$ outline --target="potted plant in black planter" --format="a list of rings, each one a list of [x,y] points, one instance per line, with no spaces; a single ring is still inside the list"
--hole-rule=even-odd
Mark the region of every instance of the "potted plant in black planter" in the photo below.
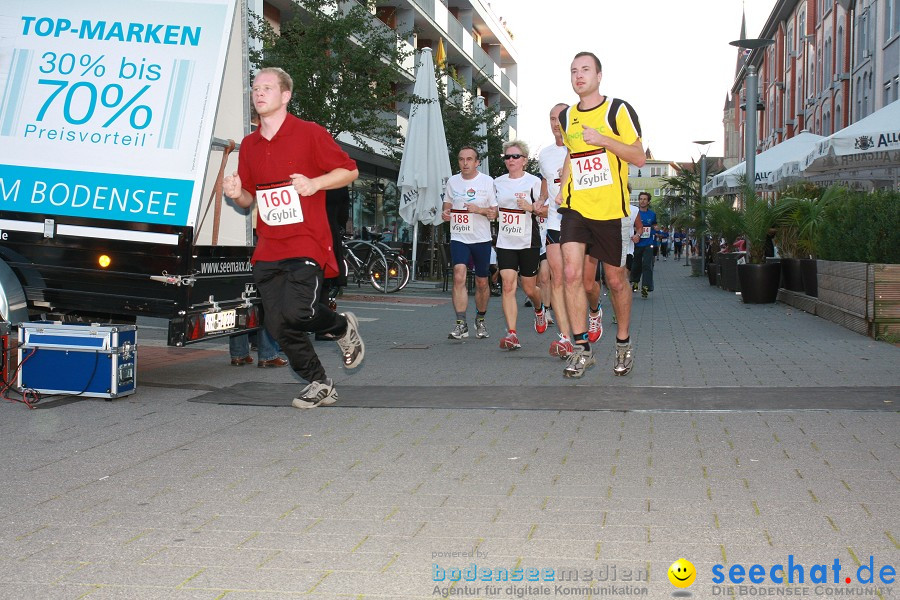
[[[718,285],[727,291],[737,291],[739,287],[736,270],[737,262],[740,254],[727,251],[741,233],[738,213],[734,209],[732,200],[721,198],[707,204],[706,211],[707,222],[713,238],[711,245],[719,246],[719,240],[724,240],[726,250],[717,253],[715,261],[716,265],[716,277]]]
[[[766,240],[770,230],[777,222],[778,210],[765,199],[758,196],[750,186],[746,186],[744,193],[744,209],[739,215],[742,234],[747,244],[748,260],[747,264],[737,264],[737,271],[741,288],[742,300],[746,303],[772,303],[776,300],[780,282],[781,266],[779,262],[766,262],[765,257]]]
[[[782,287],[793,292],[804,292],[801,274],[797,228],[792,214],[783,212],[778,222],[777,229],[777,239],[782,268]]]
[[[801,226],[801,217],[806,209],[804,203],[818,199],[822,192],[821,188],[811,183],[805,182],[790,186],[784,192],[778,202],[779,216],[777,222],[777,243],[782,265],[782,286],[789,291],[804,293],[800,261],[804,254],[801,248],[799,230]]]
[[[798,231],[798,244],[803,256],[800,260],[800,268],[804,291],[807,296],[818,297],[817,274],[817,258],[819,247],[819,241],[821,230],[826,218],[826,208],[839,196],[843,193],[844,189],[839,186],[831,186],[818,197],[797,202],[794,217]]]

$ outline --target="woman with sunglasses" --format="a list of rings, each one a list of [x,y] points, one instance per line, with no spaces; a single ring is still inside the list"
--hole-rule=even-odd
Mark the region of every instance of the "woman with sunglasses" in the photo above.
[[[535,210],[539,210],[542,204],[539,200],[541,187],[540,178],[524,171],[528,158],[528,146],[522,141],[514,140],[503,144],[503,158],[508,174],[496,178],[494,182],[499,211],[499,230],[496,246],[496,250],[502,285],[502,305],[508,331],[499,343],[502,349],[515,350],[521,347],[516,329],[517,313],[516,288],[520,276],[522,288],[535,309],[534,328],[539,333],[544,333],[547,328],[546,314],[536,282],[539,265],[541,241]]]

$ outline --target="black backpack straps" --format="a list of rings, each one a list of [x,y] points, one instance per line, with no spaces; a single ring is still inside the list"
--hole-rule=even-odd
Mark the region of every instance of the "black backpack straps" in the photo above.
[[[568,120],[570,107],[566,107],[559,113],[558,120],[561,125],[563,131],[566,132],[567,130]]]
[[[608,124],[613,133],[618,136],[619,132],[617,122],[617,114],[624,101],[614,97],[611,101],[610,107],[606,115]]]

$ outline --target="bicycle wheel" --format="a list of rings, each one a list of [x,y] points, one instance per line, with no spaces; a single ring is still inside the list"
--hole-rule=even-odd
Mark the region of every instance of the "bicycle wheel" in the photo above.
[[[401,282],[399,287],[397,291],[403,290],[409,282],[411,277],[411,269],[409,263],[405,257],[401,255],[398,255],[399,263],[401,266]]]
[[[409,271],[396,256],[386,256],[387,267],[385,270],[385,264],[377,259],[370,261],[368,270],[370,283],[377,291],[391,293],[398,291],[405,285],[409,275]]]

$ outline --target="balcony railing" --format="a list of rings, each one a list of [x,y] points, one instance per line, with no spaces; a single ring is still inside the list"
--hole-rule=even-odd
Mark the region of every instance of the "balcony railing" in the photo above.
[[[463,33],[464,29],[461,23],[456,18],[449,14],[448,23],[448,30],[447,32],[450,39],[458,45],[463,46]]]
[[[435,14],[435,0],[413,0],[417,5],[421,7],[424,12],[433,18]]]

